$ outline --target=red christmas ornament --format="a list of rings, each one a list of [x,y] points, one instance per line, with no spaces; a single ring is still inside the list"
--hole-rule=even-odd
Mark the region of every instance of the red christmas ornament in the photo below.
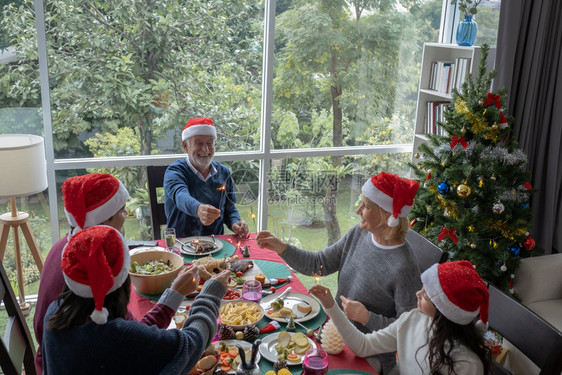
[[[280,328],[280,324],[277,321],[273,321],[259,331],[261,333],[266,333],[274,331]]]
[[[424,181],[428,181],[431,177],[431,170],[428,170],[427,177],[426,175],[426,180]]]
[[[531,238],[530,234],[523,243],[523,247],[527,250],[529,251],[533,249],[536,245],[535,240]]]
[[[532,188],[532,186],[527,180],[524,185],[524,186],[527,190],[531,190]]]
[[[409,226],[412,227],[414,226],[417,221],[417,219],[415,218],[410,222]]]

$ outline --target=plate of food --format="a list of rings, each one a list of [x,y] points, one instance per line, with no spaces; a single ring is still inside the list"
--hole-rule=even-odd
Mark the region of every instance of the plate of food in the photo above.
[[[199,255],[203,256],[207,255],[212,254],[219,251],[223,248],[223,243],[221,240],[203,236],[191,236],[177,241],[181,243],[180,251],[184,254],[189,255]]]
[[[281,332],[273,333],[267,336],[263,339],[259,349],[260,354],[266,359],[274,363],[279,360],[286,360],[288,365],[301,365],[303,361],[306,351],[314,347],[315,346],[314,342],[303,333],[301,332],[290,333],[282,330]]]
[[[312,297],[302,293],[290,292],[280,300],[278,298],[281,293],[274,293],[262,298],[260,304],[264,310],[267,317],[275,321],[286,323],[289,316],[293,317],[294,321],[301,322],[310,320],[317,316],[321,310],[321,306],[319,302]]]
[[[241,362],[241,358],[237,346],[240,345],[244,349],[246,362],[249,362],[251,358],[252,344],[243,340],[223,340],[212,343],[219,356],[221,363],[220,368],[228,374],[235,374],[238,366]],[[259,352],[256,355],[255,363],[259,363],[261,356]]]
[[[245,327],[256,324],[264,317],[264,311],[258,303],[242,300],[237,300],[233,301],[223,302],[220,307],[219,312],[221,323],[230,326],[236,331],[244,330]]]

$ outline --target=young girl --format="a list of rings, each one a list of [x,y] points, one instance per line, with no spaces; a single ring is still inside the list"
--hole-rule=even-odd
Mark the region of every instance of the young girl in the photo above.
[[[94,226],[82,230],[72,236],[63,250],[61,266],[65,281],[66,287],[57,300],[51,303],[45,317],[45,331],[43,337],[43,354],[44,374],[187,374],[195,365],[217,331],[217,320],[221,299],[224,295],[230,271],[225,271],[207,281],[191,306],[189,316],[181,330],[169,330],[125,320],[130,293],[130,279],[128,274],[130,261],[129,252],[125,239],[116,229],[108,226]],[[200,280],[195,266],[181,271],[190,276],[179,279],[188,283],[191,293],[198,285]],[[171,288],[166,295],[171,304],[175,299],[177,307],[184,296]]]
[[[487,322],[489,297],[486,285],[468,260],[433,265],[421,275],[423,286],[416,294],[418,302],[417,308],[401,315],[397,320],[387,327],[372,333],[363,334],[354,327],[335,303],[329,289],[315,284],[309,292],[318,298],[337,328],[344,341],[355,354],[361,357],[382,353],[398,351],[398,369],[401,374],[432,374],[482,375],[488,373],[490,355],[481,334],[473,322],[479,313],[483,323]]]

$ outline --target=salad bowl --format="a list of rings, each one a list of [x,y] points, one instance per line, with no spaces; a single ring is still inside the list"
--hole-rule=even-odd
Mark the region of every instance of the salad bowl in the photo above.
[[[131,264],[129,272],[132,284],[138,292],[149,295],[155,295],[163,293],[172,283],[180,271],[184,264],[183,257],[167,251],[156,251],[147,251],[141,252],[131,255]]]

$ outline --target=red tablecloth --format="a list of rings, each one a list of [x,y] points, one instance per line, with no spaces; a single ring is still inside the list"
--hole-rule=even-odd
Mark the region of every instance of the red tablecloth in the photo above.
[[[374,374],[377,374],[366,360],[355,356],[346,346],[340,354],[336,355],[329,355],[329,365],[331,369],[336,369],[343,368],[353,370],[358,370]],[[282,263],[284,261],[273,251],[259,248],[254,240],[256,233],[252,233],[247,240],[239,242],[242,248],[247,245],[250,253],[250,259],[258,259]],[[144,315],[148,311],[154,306],[154,301],[139,295],[132,287],[131,296],[128,308],[135,318],[140,321]],[[291,271],[293,277],[292,281],[277,290],[282,291],[291,286],[293,292],[307,293],[307,289],[298,279],[295,274]],[[238,238],[233,235],[221,235],[216,237],[224,240],[233,244],[236,248],[235,254],[242,258],[242,252],[238,247]],[[158,245],[164,247],[166,246],[162,239]],[[350,371],[350,374],[354,373]]]

